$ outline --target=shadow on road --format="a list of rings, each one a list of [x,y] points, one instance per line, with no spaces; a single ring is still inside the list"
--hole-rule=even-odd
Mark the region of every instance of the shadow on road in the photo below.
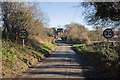
[[[76,54],[68,44],[67,46],[62,43],[59,44],[63,44],[62,46],[58,46],[58,47],[55,52],[50,55],[51,56],[44,60],[43,61],[43,62],[32,67],[31,67],[29,71],[25,73],[26,74],[22,76],[25,78],[27,77],[30,78],[55,78],[59,79],[60,78],[68,78],[66,79],[71,80],[73,78],[79,78],[76,80],[80,79],[85,80],[105,80],[102,78],[97,76],[95,67],[91,65],[86,61],[88,60],[85,60],[83,55]],[[110,80],[110,79],[111,78],[107,79]],[[99,78],[101,79],[98,79]]]

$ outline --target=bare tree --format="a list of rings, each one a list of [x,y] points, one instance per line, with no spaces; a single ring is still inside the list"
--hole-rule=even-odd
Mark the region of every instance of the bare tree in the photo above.
[[[90,44],[90,40],[88,36],[88,31],[84,26],[77,23],[73,23],[66,25],[67,27],[67,39],[74,42],[79,43],[83,43],[81,42],[88,44]]]
[[[36,37],[36,36],[40,38],[44,38],[48,36],[47,35],[46,31],[44,27],[45,25],[46,20],[47,22],[47,16],[44,16],[44,13],[38,9],[35,5],[33,5],[30,3],[26,4],[28,3],[24,3],[10,2],[3,2],[1,3],[2,15],[4,24],[4,28],[5,30],[3,31],[7,31],[9,39],[13,41],[15,40],[17,35],[16,35],[20,29],[27,29],[27,30],[29,33],[29,37]]]

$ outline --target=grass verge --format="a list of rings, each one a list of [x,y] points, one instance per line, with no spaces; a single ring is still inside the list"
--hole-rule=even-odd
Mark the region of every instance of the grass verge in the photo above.
[[[98,69],[100,69],[104,71],[111,71],[112,73],[116,73],[111,75],[112,76],[118,76],[119,75],[120,67],[120,54],[118,48],[118,47],[113,49],[109,48],[111,49],[99,48],[94,48],[94,46],[87,46],[83,44],[75,44],[77,45],[73,45],[73,49],[77,52],[75,53],[78,53],[85,56],[87,60],[88,62],[89,60],[89,63],[96,67]]]
[[[23,48],[21,44],[16,44],[9,41],[2,41],[2,49],[1,47],[2,55],[2,77],[5,78],[12,78],[16,77],[22,72],[26,71],[26,69],[30,67],[36,63],[39,62],[43,61],[41,60],[45,58],[50,55],[48,54],[53,51],[51,50],[53,49],[57,46],[54,44],[49,44],[45,45],[41,44],[38,46],[37,44],[37,47],[30,46],[26,46]]]

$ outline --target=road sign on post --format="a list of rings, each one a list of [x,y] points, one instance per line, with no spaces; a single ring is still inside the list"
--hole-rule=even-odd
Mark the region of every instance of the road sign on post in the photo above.
[[[112,29],[108,28],[103,31],[103,35],[107,40],[107,47],[109,50],[109,39],[113,37],[114,35],[114,31],[113,33]]]
[[[113,33],[112,29],[108,28],[103,31],[103,36],[108,39],[112,38],[114,35],[114,31]]]
[[[18,35],[23,41],[23,48],[24,46],[24,38],[25,40],[28,36],[28,31],[27,33],[26,29],[21,29],[18,34]]]

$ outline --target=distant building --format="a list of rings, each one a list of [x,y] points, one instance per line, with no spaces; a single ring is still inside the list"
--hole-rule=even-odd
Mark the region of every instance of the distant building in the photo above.
[[[62,28],[58,28],[56,31],[56,38],[61,39],[63,35],[64,31],[64,29]]]
[[[56,33],[62,32],[63,34],[64,30],[63,28],[58,28],[56,32],[58,32]]]

